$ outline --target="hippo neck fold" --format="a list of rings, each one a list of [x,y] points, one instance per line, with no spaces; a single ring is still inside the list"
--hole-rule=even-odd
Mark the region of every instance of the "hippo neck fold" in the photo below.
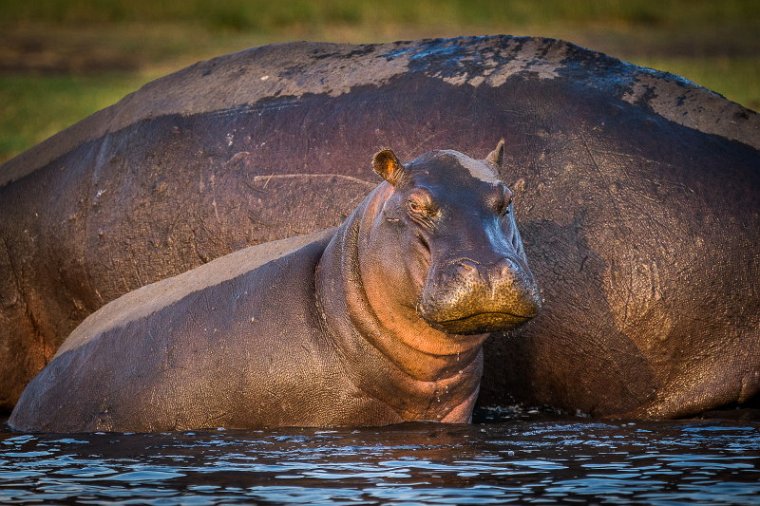
[[[338,230],[326,249],[316,270],[316,296],[318,308],[327,333],[331,334],[348,376],[359,389],[390,406],[404,420],[437,420],[455,422],[468,422],[476,398],[482,373],[482,344],[486,336],[467,336],[456,346],[458,336],[450,336],[434,329],[418,317],[395,319],[391,322],[383,321],[367,297],[366,287],[385,280],[366,280],[361,275],[361,243],[371,236],[372,228],[385,225],[377,216],[392,188],[384,183],[368,196]],[[426,339],[438,341],[421,347],[418,339],[421,332]],[[429,347],[441,352],[430,352]]]

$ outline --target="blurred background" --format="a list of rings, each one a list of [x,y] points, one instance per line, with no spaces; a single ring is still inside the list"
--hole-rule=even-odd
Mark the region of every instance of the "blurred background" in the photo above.
[[[642,65],[679,74],[749,108],[760,110],[760,0],[379,0],[375,1],[339,0],[0,0],[0,163],[154,79],[202,59],[258,45],[293,40],[310,40],[358,43],[479,34],[535,35],[561,38]]]

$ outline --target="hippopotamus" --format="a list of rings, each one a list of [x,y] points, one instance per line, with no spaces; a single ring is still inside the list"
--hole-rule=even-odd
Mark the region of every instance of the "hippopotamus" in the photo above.
[[[403,158],[442,146],[472,154],[487,154],[502,136],[507,142],[505,178],[520,206],[519,223],[532,270],[545,300],[541,314],[506,337],[487,340],[480,404],[486,406],[519,402],[599,415],[663,418],[685,416],[727,404],[750,402],[760,391],[760,304],[757,232],[760,228],[760,122],[757,114],[678,76],[643,68],[558,40],[526,37],[490,36],[361,45],[293,43],[260,47],[204,61],[156,81],[4,164],[0,170],[0,399],[7,408],[13,405],[26,382],[48,362],[68,334],[89,314],[127,292],[190,269],[244,247],[337,226],[375,186],[359,161],[386,145]]]
[[[223,257],[185,273],[130,292],[89,316],[62,345],[53,361],[26,387],[8,423],[17,430],[53,432],[109,431],[159,431],[214,427],[329,426],[380,425],[419,420],[458,423],[468,422],[477,397],[483,362],[482,344],[491,332],[513,329],[536,315],[541,298],[529,268],[514,217],[511,192],[499,176],[503,142],[483,161],[449,150],[428,152],[404,166],[388,148],[373,156],[373,169],[386,181],[371,192],[337,230],[256,246]]]

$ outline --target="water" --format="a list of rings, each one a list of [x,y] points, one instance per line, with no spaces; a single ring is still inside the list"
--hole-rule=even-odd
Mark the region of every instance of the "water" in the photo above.
[[[219,430],[153,434],[117,434],[35,435],[0,432],[0,503],[48,503],[191,505],[247,503],[270,504],[383,504],[406,505],[431,504],[623,504],[760,504],[760,422],[710,420],[660,423],[615,423],[568,417],[564,419],[516,420],[465,425],[412,424],[357,430],[288,429],[260,431]]]

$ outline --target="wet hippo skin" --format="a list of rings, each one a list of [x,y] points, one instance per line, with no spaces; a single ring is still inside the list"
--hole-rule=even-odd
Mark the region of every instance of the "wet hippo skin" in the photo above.
[[[49,360],[65,337],[91,312],[130,290],[184,271],[242,247],[338,225],[374,186],[364,167],[367,154],[389,144],[403,158],[441,146],[483,157],[501,136],[508,142],[505,178],[513,190],[525,246],[545,302],[542,314],[508,338],[487,342],[480,402],[492,405],[520,401],[600,414],[664,417],[687,415],[728,403],[745,401],[758,393],[760,361],[758,273],[760,130],[757,114],[678,77],[648,70],[557,40],[498,36],[358,46],[302,43],[261,47],[200,63],[153,83],[2,166],[0,198],[0,389],[5,407],[14,403],[25,383]]]
[[[391,151],[383,150],[374,157],[373,168],[387,181],[372,192],[339,229],[252,247],[123,296],[87,318],[62,345],[53,361],[26,387],[8,423],[16,430],[50,432],[115,431],[158,431],[213,427],[332,426],[378,425],[423,420],[464,423],[470,420],[482,373],[482,344],[490,332],[511,330],[535,316],[540,306],[539,292],[528,267],[511,205],[512,193],[499,178],[497,167],[502,158],[503,141],[486,161],[477,161],[455,151],[432,151],[403,166]]]

